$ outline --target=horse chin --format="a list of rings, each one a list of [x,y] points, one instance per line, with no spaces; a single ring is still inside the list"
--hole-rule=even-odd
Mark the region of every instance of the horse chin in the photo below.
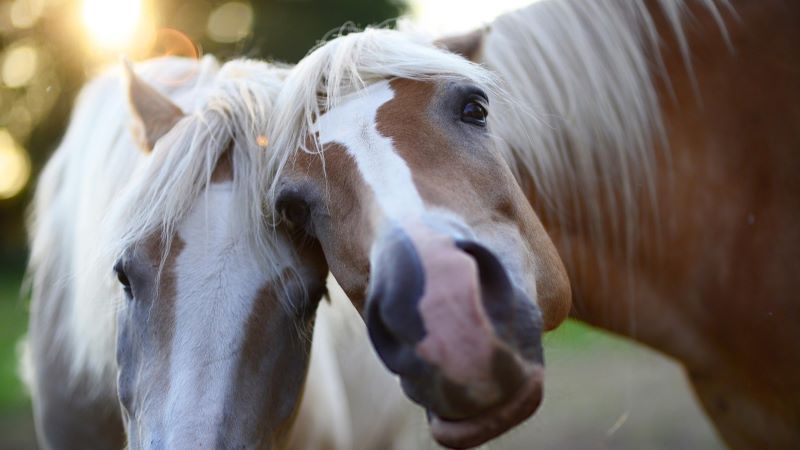
[[[514,395],[510,396],[507,402],[493,407],[472,418],[453,420],[441,418],[428,410],[428,419],[433,437],[442,446],[455,449],[465,449],[479,446],[500,435],[519,424],[532,415],[540,405],[543,395],[543,366],[537,365],[526,382],[519,389]]]

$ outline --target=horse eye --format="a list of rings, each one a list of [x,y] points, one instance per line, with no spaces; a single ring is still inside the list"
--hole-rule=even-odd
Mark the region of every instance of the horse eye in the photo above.
[[[276,204],[276,208],[283,220],[285,220],[290,226],[300,228],[304,227],[306,224],[310,215],[308,205],[302,200],[294,196],[289,195],[280,198]]]
[[[487,109],[475,99],[469,101],[462,107],[461,116],[462,121],[476,125],[485,126],[488,113]]]
[[[123,287],[123,289],[128,296],[132,295],[131,283],[125,272],[121,260],[114,265],[114,271],[116,275],[118,280]]]

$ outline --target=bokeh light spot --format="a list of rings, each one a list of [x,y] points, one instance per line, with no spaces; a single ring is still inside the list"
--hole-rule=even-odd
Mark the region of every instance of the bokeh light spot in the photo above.
[[[31,163],[26,151],[17,144],[9,132],[5,129],[0,129],[0,200],[14,197],[24,188],[29,179],[31,171]]]
[[[252,8],[249,4],[240,2],[229,2],[221,5],[213,10],[209,17],[207,28],[208,36],[213,40],[222,43],[232,43],[242,40],[250,34],[253,21],[253,12]]]
[[[9,14],[12,25],[17,28],[29,28],[35,24],[41,16],[45,5],[45,0],[15,0],[10,8]]]
[[[84,0],[83,7],[83,19],[96,46],[112,50],[122,50],[129,46],[138,28],[142,11],[142,0]]]
[[[10,48],[6,52],[2,64],[2,79],[4,84],[9,87],[14,88],[24,86],[30,82],[36,73],[38,61],[37,49],[30,45],[19,45]]]

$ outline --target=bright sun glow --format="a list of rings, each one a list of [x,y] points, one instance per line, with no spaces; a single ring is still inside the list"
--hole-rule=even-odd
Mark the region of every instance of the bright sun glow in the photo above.
[[[83,19],[96,46],[109,50],[123,50],[130,46],[138,28],[142,12],[142,0],[84,0],[83,7]]]

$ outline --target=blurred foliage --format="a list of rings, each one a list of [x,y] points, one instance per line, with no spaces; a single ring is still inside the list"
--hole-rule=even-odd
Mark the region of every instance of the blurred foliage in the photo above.
[[[28,401],[21,383],[17,375],[17,344],[27,325],[25,303],[19,293],[21,273],[17,271],[5,271],[0,274],[0,417],[27,406]]]
[[[10,166],[9,159],[2,156],[4,151],[26,152],[32,165],[32,181],[57,145],[64,131],[74,98],[82,84],[105,65],[116,62],[119,53],[98,50],[102,43],[88,33],[82,8],[92,0],[15,0],[0,2],[0,131],[7,130],[15,145],[0,151],[0,186],[19,170]],[[224,60],[239,56],[295,62],[328,33],[348,23],[361,27],[387,21],[405,12],[405,0],[277,0],[259,1],[143,0],[144,19],[152,26],[151,41],[131,55],[134,59],[165,54],[185,54],[193,52],[175,48],[179,41],[204,53],[214,54]],[[0,263],[4,269],[20,267],[25,259],[24,215],[35,183],[29,180],[20,193],[4,200],[0,192]],[[124,3],[139,0],[97,0],[93,3],[105,9]]]

